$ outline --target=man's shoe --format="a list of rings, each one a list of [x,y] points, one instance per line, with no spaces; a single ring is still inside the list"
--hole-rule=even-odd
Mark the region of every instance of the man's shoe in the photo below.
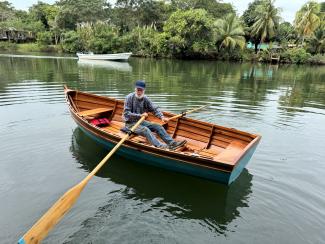
[[[169,145],[168,147],[166,144],[162,144],[159,146],[157,146],[157,148],[162,149],[169,149]]]
[[[169,144],[169,149],[174,150],[175,150],[185,145],[187,142],[186,140],[181,140],[183,141],[175,141]]]

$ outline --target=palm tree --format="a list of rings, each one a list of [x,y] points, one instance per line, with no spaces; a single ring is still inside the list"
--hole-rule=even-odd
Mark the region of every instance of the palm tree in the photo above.
[[[280,9],[275,7],[274,4],[274,0],[264,0],[256,9],[256,15],[255,22],[252,27],[251,31],[251,35],[257,37],[260,41],[260,43],[264,42],[266,38],[271,39],[275,34],[275,30],[277,27],[279,23],[280,19],[279,12],[280,14]]]
[[[302,43],[304,42],[304,38],[310,36],[312,36],[315,30],[319,27],[320,23],[320,19],[318,15],[320,12],[320,6],[317,2],[313,1],[311,1],[307,3],[296,13],[295,22],[294,20],[295,27],[298,31],[302,37]]]
[[[321,53],[322,55],[325,51],[325,29],[321,28],[317,28],[319,29],[315,30],[314,35],[308,40],[307,41],[309,45],[308,45],[310,49],[312,54]]]
[[[238,46],[242,49],[244,48],[245,44],[245,39],[244,37],[245,33],[243,28],[241,24],[235,14],[229,14],[223,19],[219,19],[214,23],[216,32],[216,40],[218,45],[218,49],[225,48],[229,50],[233,49],[237,46]]]

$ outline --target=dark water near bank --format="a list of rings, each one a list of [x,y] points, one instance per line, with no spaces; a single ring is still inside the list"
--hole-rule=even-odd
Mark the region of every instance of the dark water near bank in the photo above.
[[[163,109],[177,113],[183,110],[210,103],[210,108],[191,117],[263,135],[262,141],[252,159],[238,180],[229,187],[217,183],[138,164],[115,156],[86,187],[75,206],[49,235],[44,243],[325,243],[325,71],[324,67],[296,66],[276,66],[260,64],[239,64],[204,61],[189,61],[132,59],[127,63],[80,63],[73,59],[40,58],[0,56],[0,243],[15,243],[32,225],[65,191],[85,177],[107,153],[78,129],[69,114],[63,97],[63,84],[81,90],[123,99],[133,88],[133,81],[140,78],[148,81],[147,93]]]

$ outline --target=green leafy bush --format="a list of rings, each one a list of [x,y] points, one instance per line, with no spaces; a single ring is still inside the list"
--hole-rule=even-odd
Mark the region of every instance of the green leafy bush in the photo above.
[[[308,59],[308,63],[313,64],[325,64],[325,55],[320,54],[316,54],[318,55],[315,55],[311,57]]]
[[[48,45],[52,44],[53,36],[51,32],[47,31],[43,32],[38,32],[37,35],[37,43],[40,45]]]
[[[213,35],[213,20],[208,14],[206,10],[200,9],[191,9],[186,11],[182,10],[178,10],[172,14],[166,22],[164,27],[164,31],[167,36],[169,48],[173,55],[177,56],[179,55],[184,56],[191,55],[199,51],[207,52],[210,48],[214,46]]]
[[[69,31],[65,33],[64,33],[62,37],[61,43],[61,47],[64,52],[75,53],[79,51],[84,51],[84,47],[80,37],[78,33],[75,31]]]
[[[280,54],[280,58],[281,62],[288,63],[292,63],[301,64],[306,63],[311,56],[312,55],[305,50],[306,49],[300,48],[292,48],[294,49],[289,49],[284,52]]]
[[[13,51],[17,50],[17,44],[15,43],[10,42],[6,41],[4,42],[0,42],[0,50],[3,51]]]

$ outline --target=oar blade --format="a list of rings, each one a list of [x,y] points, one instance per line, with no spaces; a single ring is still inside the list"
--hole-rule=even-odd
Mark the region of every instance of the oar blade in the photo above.
[[[46,212],[18,242],[20,244],[24,243],[29,244],[39,243],[46,237],[48,233],[61,219],[69,209],[73,206],[87,182],[83,181],[70,189]]]

